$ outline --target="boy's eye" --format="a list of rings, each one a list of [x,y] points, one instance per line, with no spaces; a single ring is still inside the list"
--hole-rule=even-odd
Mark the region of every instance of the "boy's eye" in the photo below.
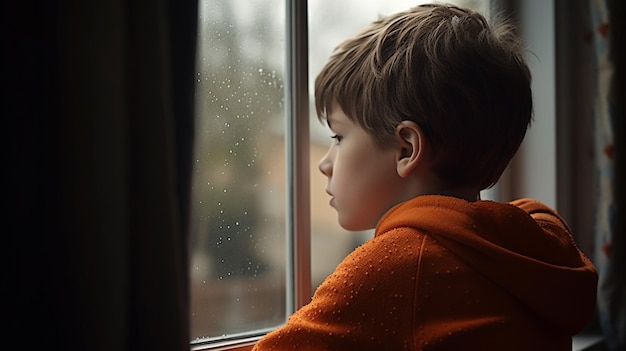
[[[330,137],[336,140],[336,143],[338,143],[342,140],[342,136],[338,135],[334,135]]]

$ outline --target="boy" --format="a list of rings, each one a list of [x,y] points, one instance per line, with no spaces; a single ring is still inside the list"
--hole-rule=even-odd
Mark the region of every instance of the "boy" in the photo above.
[[[318,166],[328,178],[327,190],[341,226],[349,230],[376,228],[375,237],[351,253],[316,291],[311,302],[292,315],[286,325],[263,338],[253,350],[571,350],[571,337],[584,327],[594,314],[597,276],[594,266],[577,248],[564,221],[553,210],[534,200],[524,199],[507,204],[479,200],[479,191],[494,185],[517,150],[531,121],[532,105],[529,70],[524,62],[521,44],[508,25],[490,27],[480,14],[448,5],[425,5],[379,20],[338,47],[315,81],[317,114],[328,123],[336,139]]]

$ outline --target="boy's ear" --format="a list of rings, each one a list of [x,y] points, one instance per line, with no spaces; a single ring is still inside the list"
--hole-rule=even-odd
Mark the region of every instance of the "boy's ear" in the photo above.
[[[422,130],[415,122],[406,120],[398,124],[395,131],[395,136],[397,143],[396,151],[397,173],[403,178],[407,178],[417,166],[419,163],[423,162],[425,155],[425,138]]]

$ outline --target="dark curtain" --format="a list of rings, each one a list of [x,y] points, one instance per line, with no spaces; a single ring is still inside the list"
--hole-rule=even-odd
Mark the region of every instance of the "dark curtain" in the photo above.
[[[193,129],[193,112],[197,1],[153,0],[115,0],[77,1],[5,1],[2,6],[4,107],[2,111],[7,154],[5,158],[7,225],[2,231],[7,240],[3,246],[4,280],[2,284],[6,344],[23,348],[78,350],[189,350],[187,252],[187,224]]]

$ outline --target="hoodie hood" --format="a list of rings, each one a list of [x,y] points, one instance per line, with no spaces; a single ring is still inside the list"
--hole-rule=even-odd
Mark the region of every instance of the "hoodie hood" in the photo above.
[[[591,319],[595,311],[595,301],[597,282],[597,273],[593,264],[577,247],[564,220],[553,210],[541,203],[531,199],[521,199],[508,204],[489,201],[472,202],[447,196],[424,195],[398,205],[385,214],[376,231],[376,237],[396,227],[410,227],[425,232],[495,284],[512,295],[545,320],[569,335],[574,335],[584,328]]]

